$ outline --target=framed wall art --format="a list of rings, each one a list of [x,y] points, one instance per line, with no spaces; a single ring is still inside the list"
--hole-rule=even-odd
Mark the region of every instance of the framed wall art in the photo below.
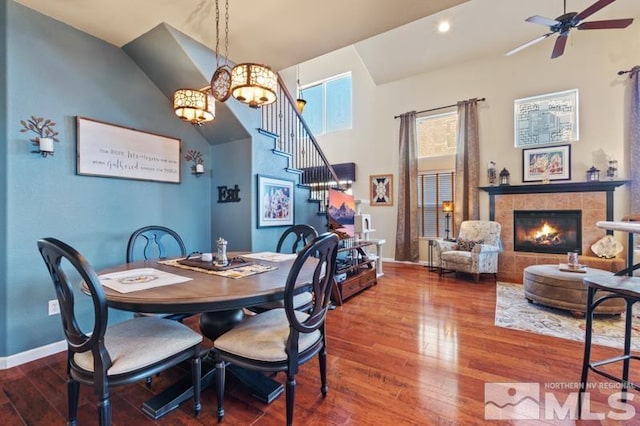
[[[181,183],[181,140],[167,136],[160,135],[120,126],[82,117],[77,117],[77,175],[83,175],[109,177],[175,183]]]
[[[570,144],[554,146],[526,149],[523,150],[523,182],[529,182],[538,181],[547,182],[553,180],[571,180],[570,152]]]
[[[554,144],[579,140],[578,111],[578,89],[564,91],[514,100],[514,133],[515,147],[527,147],[548,144]]]
[[[393,174],[387,174],[383,175],[370,175],[370,206],[393,206]]]
[[[294,181],[276,178],[260,175],[258,175],[258,227],[284,226],[293,225],[294,221]]]

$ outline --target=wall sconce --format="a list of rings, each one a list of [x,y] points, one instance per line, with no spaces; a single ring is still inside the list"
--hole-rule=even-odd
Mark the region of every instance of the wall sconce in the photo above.
[[[19,132],[23,133],[31,131],[38,136],[29,140],[38,148],[36,150],[30,152],[40,154],[45,158],[54,155],[54,146],[53,142],[59,142],[58,133],[53,127],[57,124],[51,120],[40,117],[31,116],[31,118],[27,120],[21,120],[20,122],[23,127]]]
[[[192,174],[196,176],[196,177],[200,177],[204,172],[204,165],[202,155],[199,151],[193,150],[188,150],[185,156],[185,160],[193,163],[191,167]]]
[[[510,175],[509,171],[505,168],[503,168],[499,175],[500,181],[500,185],[510,185]]]
[[[587,181],[591,182],[595,182],[599,181],[599,174],[600,170],[596,169],[595,166],[590,167],[586,172]]]
[[[449,226],[451,215],[454,209],[454,205],[453,201],[443,201],[442,204],[442,210],[445,214],[445,240],[449,240],[449,233],[450,231]]]

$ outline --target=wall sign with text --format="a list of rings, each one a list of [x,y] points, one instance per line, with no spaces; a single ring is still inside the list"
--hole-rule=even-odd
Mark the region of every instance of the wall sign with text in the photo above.
[[[174,138],[137,130],[82,117],[77,117],[77,175],[84,175],[110,177],[176,183],[181,183],[181,140]]]

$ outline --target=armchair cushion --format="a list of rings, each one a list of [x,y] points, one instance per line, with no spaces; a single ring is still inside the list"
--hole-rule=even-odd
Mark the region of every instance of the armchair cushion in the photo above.
[[[457,250],[466,251],[472,251],[477,244],[482,244],[485,242],[482,240],[472,240],[458,239],[457,242]]]

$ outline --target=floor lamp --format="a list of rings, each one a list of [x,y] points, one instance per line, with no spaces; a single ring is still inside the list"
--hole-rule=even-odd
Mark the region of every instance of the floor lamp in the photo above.
[[[451,215],[453,211],[453,201],[443,201],[442,204],[442,210],[445,214],[445,239],[449,241],[449,230],[450,232],[449,226]]]

